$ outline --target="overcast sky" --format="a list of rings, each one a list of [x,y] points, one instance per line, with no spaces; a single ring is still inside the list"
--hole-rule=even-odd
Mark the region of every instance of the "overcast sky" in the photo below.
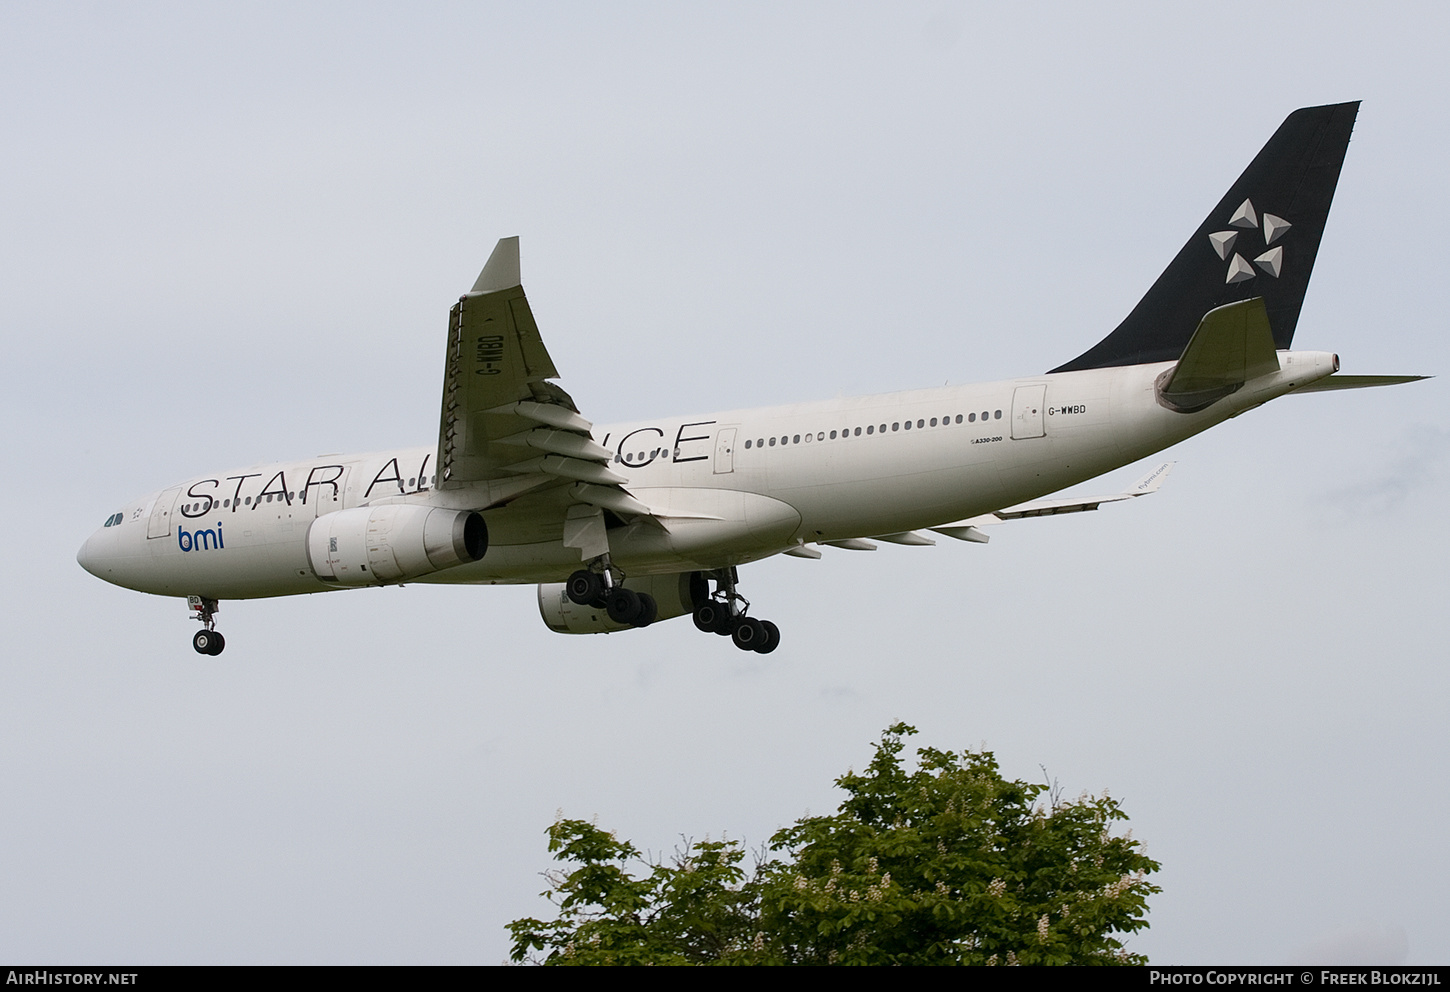
[[[835,808],[834,777],[867,761],[882,728],[905,719],[934,747],[994,749],[1007,774],[1118,796],[1161,871],[1149,929],[1129,945],[1159,963],[1450,960],[1447,765],[1446,382],[1285,398],[1172,449],[1179,465],[1161,494],[1087,514],[996,527],[991,542],[771,560],[742,569],[742,590],[784,633],[777,653],[747,656],[682,620],[612,636],[560,637],[541,624],[532,588],[401,588],[223,604],[224,657],[197,657],[185,603],[112,588],[79,569],[75,550],[124,501],[200,473],[265,460],[435,443],[447,311],[502,236],[521,236],[524,284],[565,386],[594,423],[1036,374],[1081,353],[1124,316],[1290,110],[1364,100],[1294,344],[1339,353],[1346,373],[1450,373],[1445,327],[1450,116],[1444,5],[1291,4],[966,6],[930,4],[206,5],[8,3],[0,36],[0,366],[8,540],[0,702],[0,959],[64,963],[500,963],[511,918],[544,914],[545,830],[560,809],[658,850],[721,831],[755,845],[799,816]],[[1152,466],[1145,462],[1082,488],[1113,492]]]

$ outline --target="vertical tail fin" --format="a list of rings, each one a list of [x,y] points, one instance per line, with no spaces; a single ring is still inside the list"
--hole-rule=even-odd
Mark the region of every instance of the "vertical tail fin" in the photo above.
[[[1079,357],[1051,371],[1062,372],[1176,360],[1181,355],[1207,311],[1254,297],[1263,297],[1276,348],[1287,349],[1291,343],[1359,105],[1355,102],[1302,109],[1292,112],[1129,315],[1108,336]]]

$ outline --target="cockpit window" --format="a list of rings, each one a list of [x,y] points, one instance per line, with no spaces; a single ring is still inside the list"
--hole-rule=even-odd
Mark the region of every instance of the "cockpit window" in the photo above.
[[[118,512],[108,517],[103,525],[105,527],[111,527],[117,525],[123,521],[123,514]]]

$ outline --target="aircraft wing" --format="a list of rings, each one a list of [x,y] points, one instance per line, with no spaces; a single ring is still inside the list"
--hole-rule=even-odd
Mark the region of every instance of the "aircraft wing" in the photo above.
[[[474,285],[451,310],[445,368],[438,453],[438,487],[444,491],[489,482],[491,491],[512,495],[552,483],[572,483],[571,497],[622,513],[648,513],[647,508],[619,488],[626,479],[607,468],[612,454],[591,439],[591,424],[580,415],[568,393],[551,381],[559,375],[544,345],[521,284],[517,236],[500,240]]]
[[[985,543],[986,535],[974,530],[978,526],[996,524],[1015,519],[1097,510],[1102,504],[1132,499],[1156,492],[1161,486],[1175,463],[1165,462],[1124,491],[1107,495],[1083,497],[1046,498],[1019,504],[966,520],[931,528],[935,532],[963,540]]]

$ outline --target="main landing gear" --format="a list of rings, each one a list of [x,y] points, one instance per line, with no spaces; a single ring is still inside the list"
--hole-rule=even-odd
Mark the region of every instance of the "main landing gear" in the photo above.
[[[221,633],[215,630],[214,616],[219,610],[219,602],[213,599],[197,596],[188,596],[188,605],[197,615],[193,618],[204,624],[204,629],[197,632],[192,639],[193,648],[200,654],[212,656],[220,655],[225,648],[225,639]]]
[[[613,622],[639,628],[646,627],[656,619],[658,607],[654,598],[649,593],[638,593],[615,582],[610,566],[607,562],[599,564],[599,571],[581,569],[571,574],[566,585],[566,594],[575,604],[604,609]]]
[[[780,630],[773,622],[747,616],[749,602],[736,591],[735,585],[737,577],[735,567],[715,571],[716,590],[710,597],[696,607],[693,616],[696,627],[701,631],[730,636],[737,647],[744,650],[767,654],[775,650],[780,641]]]

